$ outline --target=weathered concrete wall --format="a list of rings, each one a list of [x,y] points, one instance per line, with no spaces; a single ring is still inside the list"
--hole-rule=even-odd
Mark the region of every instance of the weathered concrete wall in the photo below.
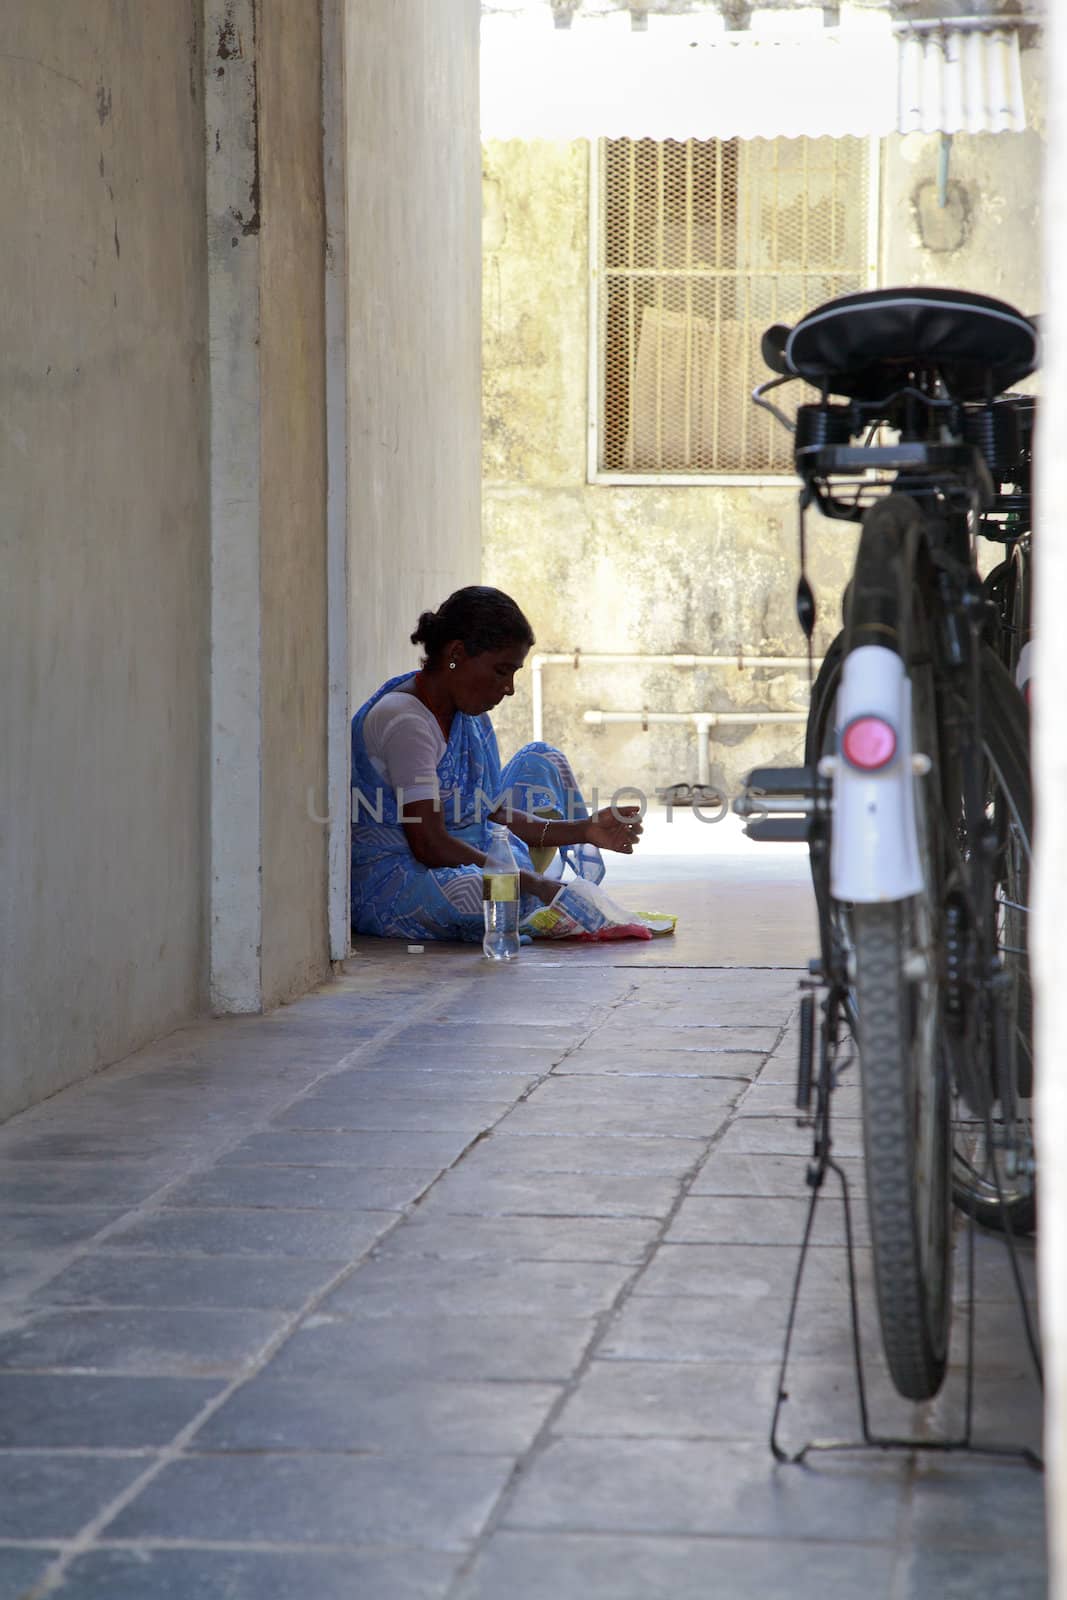
[[[480,296],[478,74],[479,0],[351,0],[346,58],[349,168],[349,257],[351,684],[356,707],[386,677],[416,663],[416,650],[407,642],[420,610],[438,604],[455,586],[480,580]]]
[[[588,147],[519,141],[489,144],[484,153],[484,568],[486,579],[512,592],[531,616],[540,650],[731,654],[741,647],[767,655],[804,653],[792,603],[797,575],[795,490],[788,479],[778,487],[603,485],[586,482],[588,323]],[[886,141],[883,219],[884,281],[959,283],[1036,309],[1040,269],[1037,214],[1041,133],[956,141],[949,176],[965,190],[966,233],[956,250],[929,249],[919,238],[913,196],[937,169],[938,139]],[[567,748],[582,782],[608,792],[627,782],[647,789],[697,778],[696,735],[689,729],[663,725],[591,727],[581,721],[585,708],[674,711],[805,708],[806,671],[777,675],[715,670],[588,666],[545,669],[545,737]],[[856,542],[851,527],[809,517],[809,567],[821,610],[815,644],[824,648],[838,627],[840,595]],[[730,790],[753,764],[798,758],[801,734],[787,726],[715,730],[711,777]],[[532,736],[528,680],[496,719],[504,755]],[[1041,107],[1035,60],[1026,53],[1031,105]],[[927,230],[947,224],[923,209]]]
[[[804,645],[794,619],[796,495],[788,480],[779,488],[617,486],[586,483],[588,328],[588,146],[516,141],[489,145],[484,152],[484,569],[487,579],[514,594],[532,619],[539,650],[722,654],[745,650],[796,657]],[[607,794],[626,782],[653,789],[697,777],[696,732],[667,725],[590,727],[580,720],[585,708],[670,711],[767,709],[800,711],[806,703],[805,671],[774,676],[729,670],[589,666],[545,669],[545,737],[567,748],[580,781]],[[855,541],[851,529],[836,524],[820,535],[821,518],[811,517],[811,579],[824,602],[817,640],[825,645],[836,630],[839,593]],[[756,762],[793,759],[797,738],[787,725],[755,733],[745,728],[718,730],[712,753],[712,778],[727,785]],[[503,754],[530,738],[529,674],[512,703],[495,713]]]
[[[1044,53],[1036,49],[1022,52],[1023,75],[1030,130],[1014,135],[955,135],[951,143],[944,208],[937,203],[941,136],[908,135],[887,140],[883,197],[883,281],[950,285],[1001,297],[1031,313],[1042,307],[1041,196],[1045,116]]]
[[[0,200],[4,262],[0,309],[0,529],[4,574],[0,592],[0,829],[0,1116],[43,1096],[195,1014],[205,998],[205,768],[208,587],[204,176],[198,0],[144,0],[134,8],[103,0],[6,0],[0,56]]]
[[[326,888],[327,833],[307,800],[326,793],[326,565],[324,227],[322,148],[321,23],[319,0],[260,0],[258,72],[261,212],[261,360],[262,810],[262,994],[265,1007],[303,991],[325,974],[329,964]]]

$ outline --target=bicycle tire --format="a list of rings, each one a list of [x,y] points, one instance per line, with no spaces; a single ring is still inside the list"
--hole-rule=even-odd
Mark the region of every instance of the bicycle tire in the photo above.
[[[898,652],[912,684],[912,748],[930,757],[930,774],[914,780],[923,890],[906,900],[844,905],[841,920],[851,948],[851,992],[861,1080],[863,1137],[873,1272],[884,1351],[894,1387],[906,1398],[923,1401],[938,1393],[946,1370],[951,1308],[951,1184],[953,1120],[948,1065],[943,1044],[937,962],[940,908],[944,900],[943,795],[931,629],[921,598],[927,591],[922,512],[910,497],[890,494],[865,514],[851,589],[844,656],[873,642]]]
[[[900,1209],[901,1173],[905,1171],[904,1194],[911,1195],[912,1128],[900,1110],[909,1100],[907,1051],[900,1051],[901,1024],[890,1017],[888,1038],[883,1037],[883,1022],[871,1022],[869,973],[876,975],[884,967],[877,941],[889,944],[889,968],[899,982],[902,936],[899,907],[892,905],[859,908],[831,900],[828,849],[810,863],[826,949],[832,940],[831,926],[852,945],[854,963],[866,976],[846,996],[845,1011],[860,1050],[860,1074],[863,1087],[865,1160],[872,1241],[877,1241],[875,1271],[883,1342],[896,1388],[912,1398],[925,1399],[939,1388],[944,1373],[948,1307],[947,1277],[939,1302],[928,1307],[920,1254],[914,1240],[915,1199],[906,1200],[903,1216]],[[805,758],[810,764],[831,751],[835,701],[844,658],[844,637],[840,634],[827,654],[824,670],[813,689]],[[857,929],[865,941],[862,956],[856,954]],[[948,1209],[939,1204],[947,1241]],[[891,1008],[899,1006],[899,994],[888,997]],[[872,1058],[880,1063],[877,1074],[871,1069]],[[866,1014],[865,1032],[861,1032],[860,1016]],[[961,1173],[960,1198],[965,1190]]]
[[[1020,1235],[1033,1232],[1037,1222],[1037,1200],[1032,1168],[1032,990],[1028,956],[1029,889],[1032,846],[1032,787],[1029,758],[1029,720],[1021,694],[992,648],[986,648],[982,656],[983,748],[990,775],[989,808],[997,836],[997,878],[994,890],[1000,901],[999,941],[1005,977],[1000,1003],[1006,1008],[1008,1059],[1003,1065],[1013,1078],[1007,1086],[994,1084],[980,1115],[957,1119],[953,1176],[953,1199],[958,1208],[985,1227]]]
[[[926,1053],[916,1049],[907,1018],[914,1005],[901,954],[908,944],[908,906],[902,902],[852,906],[850,917],[854,956],[858,1038],[863,1107],[863,1137],[875,1284],[884,1351],[895,1388],[906,1398],[923,1401],[938,1393],[946,1368],[950,1309],[951,1255],[950,1161],[952,1127],[947,1074],[938,1060],[936,1039],[931,1039]]]

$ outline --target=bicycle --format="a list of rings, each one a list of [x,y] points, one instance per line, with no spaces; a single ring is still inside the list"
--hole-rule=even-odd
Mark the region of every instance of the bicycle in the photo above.
[[[820,953],[812,971],[823,987],[820,1058],[832,1080],[843,1035],[851,1035],[860,1063],[864,1152],[874,1278],[885,1357],[897,1391],[917,1401],[937,1393],[946,1369],[951,1314],[952,1200],[980,1220],[1018,1233],[1034,1226],[1028,930],[1032,813],[1027,706],[1015,680],[1029,623],[1029,443],[1034,404],[1028,397],[998,398],[1037,366],[1036,326],[1012,307],[986,296],[925,288],[873,291],[842,297],[763,335],[763,357],[774,374],[752,397],[795,431],[795,462],[801,482],[798,618],[812,648],[816,606],[806,570],[806,510],[862,524],[858,549],[844,604],[844,624],[813,683],[803,768],[756,770],[738,804],[752,838],[808,840],[819,917]],[[809,991],[801,1002],[800,1110],[810,1106],[816,1031],[815,997]],[[801,379],[820,391],[818,401],[799,405],[794,426],[767,397],[772,388]],[[977,539],[1001,536],[1006,558],[985,583],[978,573]]]

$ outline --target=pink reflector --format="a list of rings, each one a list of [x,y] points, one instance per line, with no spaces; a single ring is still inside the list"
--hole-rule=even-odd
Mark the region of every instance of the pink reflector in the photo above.
[[[881,718],[871,716],[857,718],[848,725],[843,734],[842,749],[846,760],[853,766],[867,770],[875,770],[888,764],[894,757],[896,750],[896,734],[892,726]]]

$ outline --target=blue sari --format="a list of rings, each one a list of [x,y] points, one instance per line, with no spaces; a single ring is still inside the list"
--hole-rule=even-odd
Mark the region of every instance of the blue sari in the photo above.
[[[481,941],[484,929],[482,913],[469,914],[457,909],[445,891],[451,880],[475,877],[480,887],[481,869],[475,865],[429,868],[415,860],[401,824],[397,794],[372,765],[364,743],[363,726],[368,713],[382,696],[411,681],[410,671],[385,683],[354,715],[351,728],[352,771],[351,910],[353,932],[416,941],[449,940]],[[576,790],[568,788],[561,773],[559,752],[541,741],[524,746],[505,766],[501,765],[495,732],[488,715],[455,713],[446,747],[436,769],[446,829],[452,836],[481,851],[487,850],[490,813],[502,802],[521,814],[550,806],[567,818],[584,819],[589,814]],[[567,847],[559,853],[576,874],[598,882],[605,872],[599,851],[589,846]],[[528,846],[512,834],[509,839],[521,872],[533,870]],[[520,912],[525,917],[543,903],[534,896],[522,896]]]

